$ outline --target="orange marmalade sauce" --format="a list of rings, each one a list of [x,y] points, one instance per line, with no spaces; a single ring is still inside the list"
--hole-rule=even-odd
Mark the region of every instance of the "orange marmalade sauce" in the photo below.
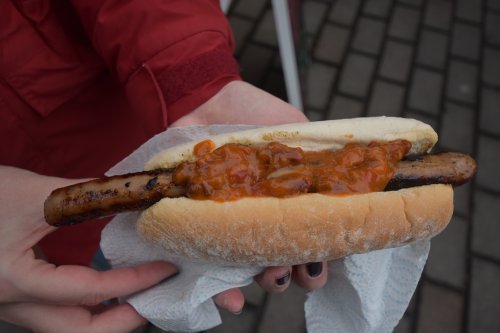
[[[352,143],[337,151],[304,152],[301,148],[294,148],[275,142],[262,146],[249,146],[238,144],[226,144],[214,150],[214,143],[208,139],[195,146],[194,151],[197,160],[193,162],[184,162],[177,167],[173,175],[174,184],[186,186],[186,196],[195,199],[209,199],[225,201],[251,196],[264,196],[285,197],[305,193],[330,193],[339,194],[364,193],[384,190],[392,176],[397,162],[407,154],[411,147],[411,143],[405,140],[397,140],[385,143],[372,142],[367,147]]]

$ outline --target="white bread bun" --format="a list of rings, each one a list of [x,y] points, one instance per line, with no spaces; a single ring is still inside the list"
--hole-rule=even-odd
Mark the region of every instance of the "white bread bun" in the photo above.
[[[168,251],[197,260],[222,264],[267,266],[296,264],[340,258],[347,255],[403,245],[413,241],[432,237],[445,228],[451,218],[453,210],[453,189],[447,185],[430,185],[396,191],[346,195],[306,194],[288,198],[257,197],[224,202],[183,198],[165,198],[142,213],[137,224],[137,231],[146,241],[158,244]],[[404,139],[413,143],[412,153],[428,152],[437,140],[437,136],[430,126],[411,119],[377,117],[295,124],[264,128],[212,137],[217,147],[227,143],[263,144],[272,141],[279,141],[293,147],[299,146],[306,150],[340,149],[348,142],[368,143],[374,140],[379,142]],[[156,156],[147,164],[147,168],[172,167],[185,160],[193,159],[192,150],[197,141],[193,143],[172,148]]]
[[[168,251],[195,259],[224,264],[243,264],[263,266],[288,265],[334,259],[357,253],[361,253],[384,248],[400,246],[416,240],[429,238],[440,232],[450,220],[453,208],[453,192],[450,186],[437,184],[396,191],[343,196],[333,196],[318,194],[307,194],[289,198],[247,198],[229,202],[191,200],[187,198],[166,199],[145,211],[136,227],[144,239],[162,246]]]

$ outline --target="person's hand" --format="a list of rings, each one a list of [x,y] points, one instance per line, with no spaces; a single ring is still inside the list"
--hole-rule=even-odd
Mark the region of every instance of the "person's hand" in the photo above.
[[[221,91],[191,113],[176,121],[172,126],[183,126],[203,124],[241,124],[274,125],[286,123],[303,122],[308,121],[304,114],[298,109],[266,92],[242,81],[233,81],[224,87]],[[291,267],[287,266],[268,267],[262,274],[258,275],[255,279],[263,289],[269,292],[282,292],[287,288],[292,280],[307,290],[320,289],[327,281],[327,268],[326,261]],[[235,289],[234,294],[240,291]]]
[[[88,267],[67,265],[57,267],[40,258],[36,253],[36,245],[40,239],[56,229],[45,223],[43,216],[43,202],[50,192],[56,188],[69,185],[77,181],[43,176],[28,171],[10,167],[0,166],[0,181],[2,185],[0,192],[0,319],[37,332],[128,332],[147,322],[130,305],[114,303],[106,306],[102,302],[131,294],[152,286],[177,272],[172,264],[165,262],[153,262],[130,268],[115,269],[104,272],[98,272]],[[215,297],[216,304],[236,313],[241,309],[244,299],[239,291],[230,290]]]
[[[194,125],[227,124],[236,124],[275,125],[287,123],[307,122],[308,120],[304,114],[298,109],[278,98],[252,85],[242,81],[232,81],[221,89],[219,92],[206,102],[190,113],[176,121],[170,126],[175,127]]]

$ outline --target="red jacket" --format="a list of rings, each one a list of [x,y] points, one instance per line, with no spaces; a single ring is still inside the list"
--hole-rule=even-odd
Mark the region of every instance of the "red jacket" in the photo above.
[[[0,164],[20,167],[43,174],[69,178],[98,177],[149,138],[208,99],[227,83],[238,78],[238,67],[232,55],[233,42],[229,24],[220,10],[218,0],[134,0],[130,1],[110,0],[52,1],[48,0],[0,1],[0,141]],[[58,264],[88,264],[98,245],[101,230],[105,220],[60,229],[42,240],[41,247],[52,262]]]

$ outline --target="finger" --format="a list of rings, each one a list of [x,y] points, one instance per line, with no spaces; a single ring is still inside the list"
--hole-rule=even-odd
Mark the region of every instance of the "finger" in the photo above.
[[[114,269],[106,272],[99,272],[87,267],[79,266],[61,266],[57,267],[38,260],[38,265],[29,270],[29,275],[18,278],[17,286],[23,293],[28,300],[41,300],[54,303],[80,305],[94,305],[106,300],[134,293],[152,286],[166,278],[176,273],[176,267],[166,262],[153,262],[134,267]]]
[[[146,320],[139,315],[129,304],[123,304],[111,307],[105,311],[98,314],[92,314],[87,310],[81,307],[54,305],[31,303],[13,303],[0,307],[2,314],[2,319],[16,325],[27,328],[35,332],[65,333],[69,331],[76,333],[85,332],[102,333],[118,333],[129,332],[146,323]]]
[[[266,268],[263,273],[260,274],[255,277],[255,281],[267,292],[281,292],[285,290],[290,284],[292,268],[289,266],[275,266]]]
[[[307,290],[311,290],[318,289],[324,286],[327,280],[327,262],[315,262],[302,265],[295,266],[293,278],[296,283],[303,288]]]
[[[234,288],[225,291],[214,296],[214,302],[220,307],[226,310],[235,314],[239,314],[242,310],[244,305],[244,296],[242,292],[239,288]]]

